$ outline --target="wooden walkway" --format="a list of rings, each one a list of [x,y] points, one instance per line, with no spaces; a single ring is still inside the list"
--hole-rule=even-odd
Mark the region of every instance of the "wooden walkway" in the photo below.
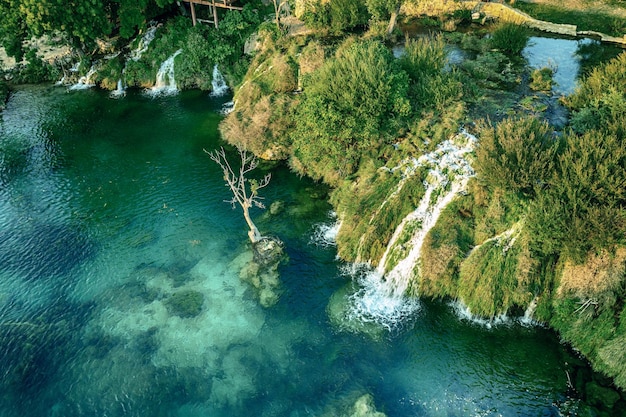
[[[234,0],[182,0],[186,3],[189,3],[191,11],[193,25],[195,26],[198,21],[204,21],[206,20],[197,19],[196,16],[195,5],[208,6],[210,10],[211,14],[213,20],[208,20],[209,23],[213,23],[217,29],[218,25],[217,8],[222,8],[234,10],[243,10],[243,7],[233,6]]]

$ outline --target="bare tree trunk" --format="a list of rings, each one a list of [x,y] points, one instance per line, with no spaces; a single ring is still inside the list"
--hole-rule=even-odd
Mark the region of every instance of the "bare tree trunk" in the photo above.
[[[400,11],[401,3],[402,2],[398,2],[396,8],[392,11],[387,31],[387,34],[390,35],[392,34],[397,22],[397,19]]]
[[[275,20],[277,28],[278,29],[280,30],[280,17],[279,17],[281,5],[282,0],[273,0],[273,3],[275,11]]]
[[[249,212],[249,205],[242,206],[244,217],[249,228],[248,235],[252,243],[256,243],[261,240],[262,236],[254,223],[251,218]]]
[[[244,218],[249,228],[248,236],[253,244],[259,242],[262,238],[261,234],[249,215],[249,209],[253,206],[261,208],[266,208],[261,201],[262,197],[258,196],[258,190],[268,185],[271,177],[270,174],[266,174],[263,179],[259,181],[246,178],[246,174],[257,167],[258,162],[254,155],[249,155],[245,149],[238,147],[241,160],[240,170],[237,173],[233,170],[225,154],[224,147],[210,152],[203,150],[222,168],[226,184],[230,189],[233,194],[233,198],[225,201],[231,203],[234,207],[236,203],[240,205],[243,211]]]

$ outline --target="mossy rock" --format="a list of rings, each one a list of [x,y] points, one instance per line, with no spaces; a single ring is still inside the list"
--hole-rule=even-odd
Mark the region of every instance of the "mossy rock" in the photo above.
[[[201,313],[204,301],[204,297],[202,293],[192,290],[184,290],[173,294],[164,302],[167,308],[169,313],[184,318],[189,318],[197,316]]]

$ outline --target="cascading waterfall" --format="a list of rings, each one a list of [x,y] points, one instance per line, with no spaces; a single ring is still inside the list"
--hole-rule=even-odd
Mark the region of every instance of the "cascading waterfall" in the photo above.
[[[155,85],[150,89],[146,91],[152,96],[165,95],[171,95],[176,94],[178,90],[175,79],[174,66],[174,59],[182,52],[181,48],[161,64],[161,65],[157,73]]]
[[[95,65],[93,65],[89,70],[86,75],[80,77],[77,83],[70,86],[68,90],[81,90],[90,88],[96,85],[94,81],[93,83],[92,77],[96,74],[97,70]]]
[[[118,79],[117,86],[116,90],[115,90],[110,93],[110,97],[113,98],[121,98],[125,96],[126,94],[122,79]]]
[[[220,97],[225,95],[229,90],[229,88],[225,81],[224,77],[219,70],[217,64],[215,64],[213,69],[212,76],[212,90],[210,94],[211,97]]]
[[[406,295],[412,279],[419,277],[419,262],[424,238],[436,223],[442,211],[457,195],[466,189],[467,183],[474,173],[466,157],[474,148],[477,138],[463,131],[450,140],[443,141],[434,152],[404,162],[414,168],[425,166],[431,168],[424,183],[425,193],[417,208],[403,219],[396,229],[376,270],[367,269],[364,273],[361,267],[357,278],[362,288],[350,297],[350,318],[376,322],[390,328],[397,326],[404,318],[409,316],[419,309],[418,299]],[[398,245],[398,240],[405,230],[409,230],[410,240]],[[389,265],[391,258],[400,258],[395,265]]]
[[[148,28],[146,32],[143,36],[139,41],[137,48],[132,51],[128,57],[134,61],[138,61],[140,59],[144,52],[146,52],[150,44],[155,37],[158,26],[154,25]]]

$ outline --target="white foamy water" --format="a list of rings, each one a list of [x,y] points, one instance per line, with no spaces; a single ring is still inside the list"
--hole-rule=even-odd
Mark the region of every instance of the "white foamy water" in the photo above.
[[[377,270],[373,269],[367,264],[352,264],[344,272],[351,276],[358,284],[360,288],[347,299],[348,306],[345,320],[368,323],[375,323],[390,331],[400,328],[409,318],[414,316],[421,308],[418,298],[403,296],[396,296],[390,289],[389,285]]]
[[[93,81],[93,77],[97,74],[97,70],[94,64],[92,66],[85,76],[80,77],[77,83],[69,87],[69,90],[81,90],[90,88],[95,86],[95,82]]]
[[[396,229],[376,269],[359,274],[357,280],[362,288],[351,297],[350,302],[355,318],[366,321],[371,320],[376,321],[386,327],[393,326],[395,322],[419,310],[419,303],[407,293],[412,280],[419,278],[419,263],[422,245],[427,234],[436,223],[442,211],[457,195],[465,190],[468,180],[475,174],[465,156],[473,150],[477,138],[465,132],[461,132],[453,138],[442,142],[435,151],[424,155],[417,159],[406,160],[399,166],[391,170],[402,169],[405,174],[393,194],[397,194],[408,178],[418,167],[425,166],[430,168],[427,178],[424,182],[425,192],[417,208],[403,219]],[[409,239],[401,245],[397,244],[405,229],[410,223],[415,229]],[[388,271],[388,260],[394,257],[399,257],[405,254],[392,269]],[[379,213],[389,200],[389,197],[380,207]]]
[[[341,221],[337,217],[336,212],[330,212],[329,217],[335,220],[331,223],[319,223],[314,226],[314,230],[313,234],[311,238],[311,242],[319,246],[336,246],[336,241],[341,225]]]
[[[151,96],[173,95],[178,93],[178,90],[175,78],[174,63],[175,59],[183,50],[179,49],[165,61],[161,65],[157,73],[155,85],[146,91]]]
[[[110,97],[115,99],[125,97],[126,93],[123,83],[121,79],[119,79],[117,83],[117,87],[116,90],[115,90],[110,93]]]
[[[221,97],[227,94],[229,90],[229,88],[223,76],[219,70],[217,64],[213,67],[212,80],[212,90],[210,94],[211,97]]]
[[[158,26],[154,25],[149,27],[146,32],[139,41],[137,48],[132,51],[128,57],[134,61],[138,61],[141,57],[147,50],[151,42],[154,40]]]

